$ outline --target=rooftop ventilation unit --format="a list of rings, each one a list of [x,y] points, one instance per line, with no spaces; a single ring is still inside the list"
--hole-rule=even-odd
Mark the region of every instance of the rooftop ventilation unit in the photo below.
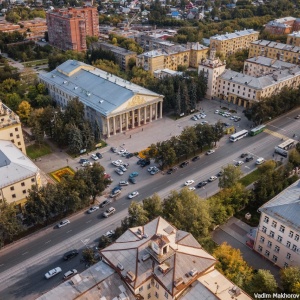
[[[198,273],[197,269],[193,268],[195,269],[192,269],[189,273],[189,275],[193,277],[194,276]]]
[[[68,81],[63,81],[63,84],[66,84],[67,82]]]
[[[142,256],[142,261],[145,261],[150,258],[150,254],[146,254]]]
[[[117,268],[121,270],[121,271],[125,269],[124,268],[122,264],[118,263],[117,266]]]
[[[77,85],[76,87],[75,85],[74,90],[78,89]]]

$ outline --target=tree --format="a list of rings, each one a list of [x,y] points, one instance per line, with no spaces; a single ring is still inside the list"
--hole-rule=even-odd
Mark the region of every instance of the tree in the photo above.
[[[17,112],[17,113],[23,123],[24,122],[26,125],[30,116],[31,110],[31,105],[26,101],[22,101],[19,106]]]
[[[250,293],[253,297],[255,293],[265,293],[269,294],[274,293],[277,291],[278,287],[277,283],[274,277],[269,270],[266,270],[260,269],[253,275],[252,279],[249,284],[248,284],[246,289],[248,293]]]
[[[217,247],[213,254],[218,260],[218,263],[216,264],[216,268],[230,280],[239,286],[244,287],[246,282],[252,281],[252,268],[248,266],[246,262],[243,259],[241,253],[239,249],[235,249],[225,243],[224,243]]]
[[[129,207],[128,208],[128,212],[129,216],[128,221],[129,227],[142,226],[149,222],[149,220],[147,216],[147,213],[143,208],[142,204],[132,201]]]
[[[236,167],[232,165],[228,165],[227,167],[222,168],[224,172],[222,176],[219,179],[219,187],[222,188],[229,188],[233,186],[240,178],[242,174],[242,173],[239,167]]]
[[[31,131],[35,139],[36,143],[40,145],[44,140],[44,132],[41,127],[40,123],[37,120],[35,123],[34,121],[33,127],[32,125]]]
[[[282,284],[285,292],[290,293],[299,292],[300,278],[300,268],[291,266],[283,269],[281,269],[281,273],[280,275]]]
[[[300,153],[296,150],[298,149],[292,149],[289,154],[289,162],[293,164],[294,167],[295,165],[295,167],[300,165]]]
[[[78,154],[83,147],[84,146],[83,143],[82,136],[81,132],[77,126],[73,124],[70,124],[66,126],[66,127],[68,142],[70,151],[75,154]]]
[[[107,246],[111,244],[112,240],[108,237],[104,235],[102,235],[99,240],[98,246],[99,250],[106,248]]]
[[[162,205],[162,201],[158,194],[155,193],[152,197],[148,198],[145,198],[143,201],[143,209],[147,212],[147,216],[150,221],[157,217],[162,215],[163,209]]]
[[[97,263],[98,260],[96,255],[95,254],[94,250],[90,248],[86,248],[82,251],[82,255],[85,262],[87,266],[93,265],[93,264]]]

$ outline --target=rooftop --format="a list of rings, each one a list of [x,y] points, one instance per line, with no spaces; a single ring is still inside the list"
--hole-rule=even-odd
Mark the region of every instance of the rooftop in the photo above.
[[[88,107],[92,108],[106,116],[108,115],[135,95],[140,94],[147,96],[155,96],[159,97],[160,95],[138,85],[132,83],[114,75],[92,66],[75,60],[68,60],[49,73],[40,73],[39,78],[53,85],[56,85],[60,89],[68,94],[78,98]]]
[[[124,55],[125,54],[136,54],[136,52],[128,50],[128,49],[123,48],[104,42],[96,42],[96,43],[93,44],[93,48],[95,44],[96,49],[98,45],[99,46],[101,46],[102,45],[108,48],[113,52]]]
[[[245,63],[248,62],[270,67],[270,68],[279,69],[286,69],[291,68],[296,66],[296,65],[291,63],[280,60],[270,58],[263,56],[258,56],[254,57],[246,59]]]
[[[300,217],[299,219],[300,211],[300,180],[298,180],[272,199],[259,208],[260,211],[270,216],[289,227],[293,228],[299,232],[300,230]]]
[[[300,37],[300,31],[295,31],[289,34],[288,35],[288,36],[293,37]]]
[[[0,188],[10,185],[14,183],[36,175],[39,170],[37,166],[26,156],[10,141],[0,140]]]
[[[300,53],[300,47],[296,46],[289,45],[287,44],[279,43],[271,41],[265,40],[259,40],[251,42],[251,44],[256,45],[258,45],[266,47],[274,48],[279,50],[295,52],[296,53]]]
[[[6,116],[0,122],[0,129],[9,126],[13,125],[11,124],[21,123],[19,117],[8,107],[5,104],[4,105],[0,99],[0,117]]]
[[[223,41],[224,40],[239,38],[239,37],[246,36],[252,34],[259,34],[259,32],[254,30],[255,29],[243,29],[245,30],[237,31],[236,31],[232,33],[228,33],[221,35],[217,35],[210,37],[210,39]]]
[[[279,23],[283,23],[287,22],[294,21],[297,19],[293,17],[283,17],[285,18],[281,18],[273,20],[267,23],[268,24],[273,23],[271,22]]]

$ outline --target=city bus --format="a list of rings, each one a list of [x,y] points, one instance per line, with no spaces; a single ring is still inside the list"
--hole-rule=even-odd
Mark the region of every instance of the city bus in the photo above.
[[[233,142],[237,141],[242,138],[248,135],[248,130],[242,130],[230,136],[230,141]]]
[[[285,157],[287,157],[288,153],[288,150],[294,147],[296,143],[296,141],[292,139],[289,139],[287,140],[275,147],[275,153],[277,153]]]
[[[249,134],[252,136],[254,136],[262,132],[263,132],[266,127],[265,125],[260,125],[256,127],[252,129],[251,129]]]

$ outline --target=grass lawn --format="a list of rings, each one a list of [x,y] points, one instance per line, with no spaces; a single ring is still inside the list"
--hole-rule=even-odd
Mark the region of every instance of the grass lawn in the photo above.
[[[52,153],[52,151],[50,147],[47,143],[43,142],[45,143],[39,144],[41,145],[33,144],[31,145],[26,148],[27,156],[32,159],[35,159],[48,154]]]
[[[23,64],[24,66],[29,67],[40,65],[46,64],[48,63],[48,59],[40,59],[42,60],[37,60],[25,62]]]
[[[258,226],[259,223],[260,213],[257,212],[257,207],[255,208],[251,206],[247,206],[242,210],[236,213],[235,216],[237,218],[244,222],[250,226],[254,227]],[[251,216],[250,220],[245,219],[245,214],[250,212]]]
[[[245,187],[249,185],[258,180],[260,175],[260,171],[257,169],[247,175],[240,179],[239,182],[245,186]]]

